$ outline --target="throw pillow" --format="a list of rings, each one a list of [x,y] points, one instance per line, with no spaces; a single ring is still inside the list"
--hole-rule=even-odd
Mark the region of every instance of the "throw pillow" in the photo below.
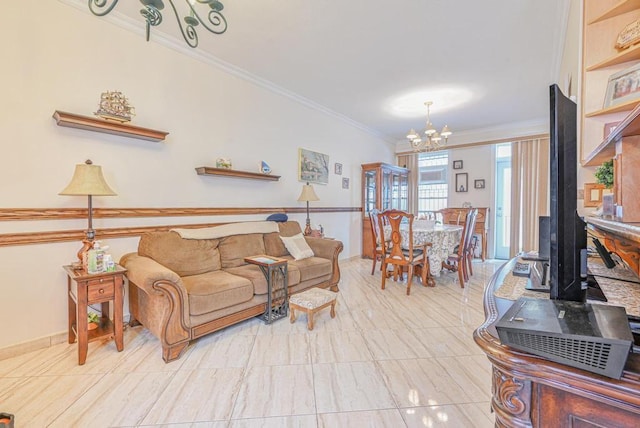
[[[282,236],[280,237],[288,251],[293,256],[295,260],[299,260],[315,256],[314,255],[313,250],[309,246],[306,241],[302,233],[290,237],[286,237]]]
[[[288,218],[287,214],[283,213],[276,213],[268,216],[266,220],[268,221],[281,222],[285,222],[289,219]]]

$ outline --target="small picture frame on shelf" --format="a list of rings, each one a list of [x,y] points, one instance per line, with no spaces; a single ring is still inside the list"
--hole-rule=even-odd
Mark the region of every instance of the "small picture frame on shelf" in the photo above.
[[[609,78],[603,107],[606,108],[620,104],[626,103],[640,98],[640,63],[616,73],[612,74]]]
[[[337,175],[342,175],[342,169],[343,167],[341,163],[337,163],[337,161],[334,165],[334,173]]]
[[[459,193],[462,192],[467,192],[468,190],[468,174],[466,173],[457,173],[455,176],[455,187],[456,185],[455,191]]]
[[[349,189],[349,178],[343,177],[342,180],[342,188],[345,189]]]
[[[453,163],[453,169],[462,169],[463,167],[463,161],[461,160],[454,160]]]
[[[478,179],[474,180],[474,188],[477,189],[484,189],[485,187],[485,180],[483,179]]]

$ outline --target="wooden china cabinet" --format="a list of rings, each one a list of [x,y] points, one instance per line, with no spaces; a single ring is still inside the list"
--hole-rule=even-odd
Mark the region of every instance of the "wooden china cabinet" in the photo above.
[[[409,170],[401,167],[379,162],[379,163],[362,164],[362,192],[363,224],[362,235],[363,239],[362,246],[362,254],[363,258],[373,258],[373,247],[371,227],[369,216],[370,211],[374,209],[381,211],[392,209],[408,210],[408,178]]]

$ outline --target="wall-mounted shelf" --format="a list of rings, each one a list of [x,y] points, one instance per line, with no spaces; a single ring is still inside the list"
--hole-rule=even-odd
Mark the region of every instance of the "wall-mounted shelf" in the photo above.
[[[632,100],[627,102],[608,107],[603,109],[591,112],[586,114],[585,117],[589,118],[594,117],[623,112],[630,112],[638,105],[640,101],[636,100]]]
[[[628,48],[620,52],[615,55],[597,63],[590,66],[586,68],[586,71],[590,71],[597,70],[614,65],[622,64],[623,63],[640,59],[640,44],[633,46]]]
[[[130,138],[134,138],[157,142],[163,141],[168,133],[161,131],[135,126],[130,124],[117,122],[69,113],[56,110],[53,115],[58,126],[68,127],[92,131],[117,135]]]
[[[202,175],[223,176],[228,177],[250,179],[270,181],[278,181],[281,176],[266,174],[249,172],[230,169],[219,168],[209,167],[197,167],[196,170],[198,175]]]
[[[640,0],[622,0],[617,3],[599,16],[589,22],[588,24],[592,24],[598,22],[620,15],[636,10],[640,7]]]
[[[603,140],[601,144],[596,147],[585,159],[583,164],[586,166],[597,166],[615,157],[616,153],[615,144],[623,138],[639,136],[640,134],[640,105],[638,105],[625,119],[618,124],[615,130],[610,133],[608,137]]]

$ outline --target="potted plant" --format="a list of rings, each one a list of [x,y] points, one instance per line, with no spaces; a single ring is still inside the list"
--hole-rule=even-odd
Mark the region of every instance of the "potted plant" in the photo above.
[[[614,181],[613,160],[609,160],[597,168],[595,172],[595,176],[597,183],[604,185],[606,189],[610,189],[613,187]]]
[[[94,312],[89,312],[87,317],[88,321],[88,330],[92,330],[97,329],[100,323],[100,315]]]

